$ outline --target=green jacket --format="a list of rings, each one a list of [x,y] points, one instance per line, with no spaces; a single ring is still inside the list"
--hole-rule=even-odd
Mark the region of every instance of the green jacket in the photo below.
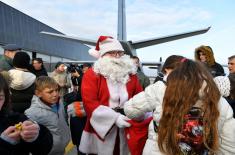
[[[13,68],[13,64],[12,59],[4,55],[1,55],[0,58],[0,71],[8,71]]]
[[[137,76],[141,85],[143,89],[144,90],[149,84],[150,86],[150,81],[148,77],[141,71],[137,71]]]

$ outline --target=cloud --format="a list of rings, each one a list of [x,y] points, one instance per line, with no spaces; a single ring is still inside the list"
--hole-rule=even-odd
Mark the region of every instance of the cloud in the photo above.
[[[215,53],[220,59],[227,60],[227,55],[231,55],[233,49],[234,49],[232,41],[235,34],[234,29],[235,24],[232,19],[231,15],[234,14],[234,9],[230,6],[234,6],[234,2],[230,0],[230,3],[217,0],[217,3],[211,0],[209,1],[179,0],[166,0],[162,1],[158,0],[126,0],[127,28],[127,39],[133,41],[162,36],[180,33],[210,26],[213,28],[206,34],[169,43],[138,50],[142,59],[149,60],[153,59],[158,60],[160,55],[166,57],[173,53],[176,53],[192,57],[194,48],[202,44],[206,44],[210,45],[215,49]],[[2,1],[32,17],[68,35],[71,35],[83,38],[94,39],[98,38],[99,35],[107,35],[116,36],[117,30],[117,8],[118,0],[111,0],[113,1],[103,0],[96,1],[90,0],[55,0],[51,1],[47,0],[42,0],[38,1],[32,0],[2,0]],[[232,51],[225,54],[220,54],[225,51]],[[217,18],[219,14],[221,18]],[[142,51],[148,51],[148,55],[147,53]],[[156,51],[161,52],[156,54]]]

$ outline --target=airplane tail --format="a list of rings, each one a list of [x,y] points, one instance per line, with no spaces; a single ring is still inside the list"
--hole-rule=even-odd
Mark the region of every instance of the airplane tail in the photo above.
[[[126,14],[125,9],[126,11],[125,6],[125,0],[118,0],[118,30],[117,39],[121,41],[126,41],[127,37],[126,39]]]

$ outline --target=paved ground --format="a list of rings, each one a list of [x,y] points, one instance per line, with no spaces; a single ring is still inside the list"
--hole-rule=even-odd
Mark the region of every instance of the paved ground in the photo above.
[[[77,151],[76,146],[72,144],[72,141],[70,141],[70,142],[66,148],[66,154],[64,155],[77,155]]]

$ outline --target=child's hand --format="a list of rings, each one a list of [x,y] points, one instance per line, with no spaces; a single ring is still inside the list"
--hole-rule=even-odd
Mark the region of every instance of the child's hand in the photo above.
[[[6,141],[12,144],[16,144],[20,139],[21,138],[20,135],[20,130],[16,129],[16,127],[14,126],[10,126],[2,132],[1,137],[2,138]]]
[[[27,142],[31,142],[35,140],[38,137],[39,133],[39,126],[38,124],[33,122],[29,120],[25,121],[22,124],[22,129],[20,134],[22,139]]]

